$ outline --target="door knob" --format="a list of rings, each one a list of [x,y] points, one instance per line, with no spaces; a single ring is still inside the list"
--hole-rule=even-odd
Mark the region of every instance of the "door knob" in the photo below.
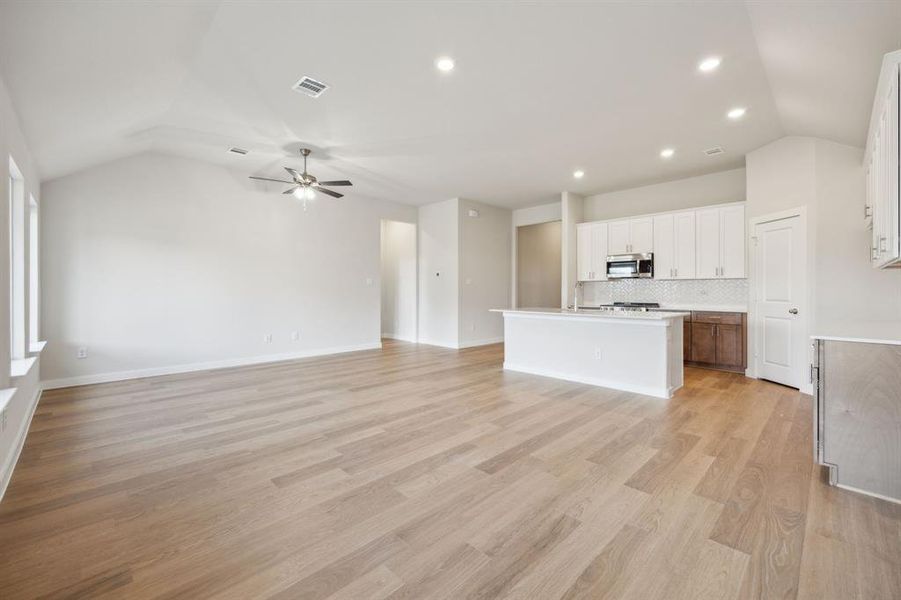
[[[798,314],[799,310],[797,308],[793,308],[788,310],[789,313],[794,315]]]

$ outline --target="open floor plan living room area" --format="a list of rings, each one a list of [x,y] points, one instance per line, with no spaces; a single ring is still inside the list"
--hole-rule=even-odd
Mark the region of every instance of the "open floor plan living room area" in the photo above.
[[[0,286],[0,493],[0,599],[373,600],[901,600],[901,0],[544,1],[372,0],[0,0],[0,192]]]

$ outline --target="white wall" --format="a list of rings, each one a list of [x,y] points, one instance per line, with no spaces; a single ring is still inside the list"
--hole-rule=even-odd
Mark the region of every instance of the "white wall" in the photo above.
[[[818,203],[815,238],[816,263],[814,268],[816,285],[815,303],[816,329],[829,329],[842,323],[863,318],[867,320],[901,322],[901,269],[885,270],[872,269],[870,265],[869,248],[872,242],[871,232],[864,228],[863,209],[865,202],[865,171],[862,164],[863,150],[824,140],[816,139],[816,155],[815,195]]]
[[[458,284],[459,268],[459,211],[457,198],[422,206],[418,208],[419,243],[419,342],[449,347],[457,347],[458,341],[459,288]]]
[[[30,370],[21,375],[11,377],[9,298],[10,279],[9,260],[9,157],[13,157],[24,178],[26,209],[29,196],[33,195],[40,205],[42,201],[39,173],[20,127],[19,121],[4,81],[0,78],[0,195],[5,207],[0,213],[0,247],[5,257],[0,262],[0,310],[0,355],[0,391],[0,404],[8,400],[6,407],[6,426],[0,429],[0,498],[5,490],[26,434],[40,391],[39,379],[40,357],[35,353],[28,353],[35,358]],[[25,275],[25,340],[30,340],[30,303],[28,299],[30,281],[27,269]],[[29,246],[28,230],[26,226],[24,247],[27,254]],[[25,256],[25,264],[29,265],[29,257]]]
[[[199,366],[239,363],[378,346],[380,335],[380,219],[415,221],[415,209],[348,195],[344,199],[316,198],[305,212],[293,197],[281,195],[278,186],[248,181],[247,174],[198,161],[144,153],[49,182],[44,185],[42,254],[44,269],[44,332],[53,342],[47,347],[43,375],[46,380],[87,381],[175,371]],[[88,359],[77,360],[76,348],[88,347]],[[290,338],[295,330],[301,335],[297,342]],[[272,334],[272,343],[264,342],[265,334]]]
[[[562,216],[562,203],[559,201],[550,203],[521,209],[512,210],[512,221],[513,227],[523,226],[561,220]]]
[[[744,201],[746,191],[745,169],[741,168],[651,185],[589,196],[584,199],[584,221],[602,220],[674,210],[686,209],[729,202]]]
[[[417,269],[416,224],[387,220],[383,220],[381,231],[381,328],[382,336],[406,341],[415,342],[417,338]]]
[[[459,199],[460,246],[460,286],[459,347],[465,347],[503,341],[503,317],[498,313],[492,313],[489,309],[510,307],[511,303],[511,286],[510,267],[511,263],[512,211],[465,199]],[[477,217],[468,216],[470,209],[479,212]]]

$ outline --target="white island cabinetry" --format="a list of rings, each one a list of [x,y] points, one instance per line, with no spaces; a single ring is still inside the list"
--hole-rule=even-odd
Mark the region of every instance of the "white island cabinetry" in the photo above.
[[[551,377],[669,399],[683,383],[683,318],[687,313],[658,312],[610,313],[587,310],[573,311],[554,309],[522,309],[518,310],[499,310],[504,316],[505,356],[504,369]]]

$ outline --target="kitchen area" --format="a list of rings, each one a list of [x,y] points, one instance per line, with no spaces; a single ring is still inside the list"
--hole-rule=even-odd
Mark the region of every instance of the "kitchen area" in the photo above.
[[[668,398],[683,384],[682,365],[744,373],[747,367],[748,299],[745,217],[744,202],[732,202],[695,208],[636,215],[626,218],[581,221],[575,225],[574,281],[560,308],[523,306],[503,311],[505,322],[505,368]]]

